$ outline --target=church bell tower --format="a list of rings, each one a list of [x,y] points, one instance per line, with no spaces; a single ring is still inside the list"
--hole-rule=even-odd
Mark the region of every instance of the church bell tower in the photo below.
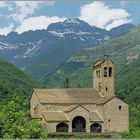
[[[106,97],[115,96],[114,85],[114,66],[111,60],[110,61],[110,57],[109,55],[105,55],[104,58],[104,60],[98,61],[93,65],[93,88],[95,88],[99,93],[102,97]]]

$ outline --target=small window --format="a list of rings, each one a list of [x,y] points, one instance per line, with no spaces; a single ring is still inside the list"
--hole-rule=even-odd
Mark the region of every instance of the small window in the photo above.
[[[109,122],[112,120],[108,119],[108,123]]]
[[[112,69],[113,68],[109,67],[109,77],[113,76],[112,75]]]
[[[98,71],[96,71],[96,76],[98,76]]]
[[[119,106],[119,110],[122,110],[122,106]]]
[[[96,75],[99,79],[100,77],[100,70],[97,70],[96,73]]]
[[[99,79],[100,77],[100,69],[99,71]]]
[[[106,92],[108,89],[106,86],[105,88]]]
[[[107,67],[104,67],[104,77],[107,77]]]

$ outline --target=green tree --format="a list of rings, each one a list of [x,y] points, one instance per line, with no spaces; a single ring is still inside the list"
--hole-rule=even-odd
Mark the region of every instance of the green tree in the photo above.
[[[21,138],[46,138],[47,136],[47,134],[43,127],[43,126],[40,121],[34,120],[30,120],[28,112],[23,109],[22,100],[21,102],[20,98],[15,95],[14,95],[11,101],[6,104],[8,105],[4,105],[0,111],[0,137],[3,138],[8,138],[12,139]]]
[[[44,129],[43,129],[41,121],[37,120],[34,120],[30,121],[30,123],[26,123],[25,129],[26,128],[24,132],[23,138],[31,139],[36,138],[37,139],[46,138],[47,136],[46,130]]]
[[[79,88],[81,88],[81,85],[79,84],[76,86]]]
[[[67,77],[64,82],[64,88],[69,88],[70,87],[69,83],[69,79]]]

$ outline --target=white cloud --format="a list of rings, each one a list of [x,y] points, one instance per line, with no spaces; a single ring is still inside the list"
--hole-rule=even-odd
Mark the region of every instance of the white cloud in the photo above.
[[[16,30],[19,34],[20,33],[30,30],[45,29],[47,29],[48,25],[52,23],[60,22],[61,20],[61,22],[65,20],[67,18],[63,17],[61,18],[56,16],[52,17],[40,16],[38,17],[33,17],[25,19],[21,24]]]
[[[131,20],[126,19],[129,17],[129,13],[123,9],[117,8],[118,9],[112,8],[112,9],[110,8],[102,2],[100,1],[94,1],[94,2],[87,4],[81,7],[81,14],[79,18],[89,23],[90,25],[102,28],[109,29],[112,27],[115,27],[120,25],[126,23],[130,22]]]
[[[125,7],[129,2],[130,1],[120,1],[120,5],[121,7]]]
[[[10,26],[2,28],[0,28],[0,35],[6,35],[12,31],[14,26],[12,23]]]
[[[127,23],[132,21],[133,20],[122,19],[118,19],[120,20],[115,20],[110,24],[107,26],[106,27],[107,30],[109,30],[120,25]]]
[[[0,8],[8,6],[7,5],[5,1],[0,1]]]
[[[1,33],[0,34],[5,34],[5,35],[11,31],[13,29],[19,33],[21,33],[25,31],[32,30],[43,29],[47,29],[48,25],[52,23],[55,23],[61,21],[63,21],[67,18],[63,17],[61,18],[56,16],[52,17],[43,16],[33,17],[32,17],[35,13],[37,9],[43,6],[48,6],[53,5],[55,1],[9,1],[5,2],[0,2],[0,8],[3,7],[7,7],[8,9],[8,11],[12,11],[12,15],[11,13],[8,17],[7,15],[8,20],[13,22],[13,24],[17,24],[13,26],[13,25],[8,27],[0,28]],[[1,14],[0,16],[2,16]],[[19,27],[16,27],[17,26]]]
[[[27,17],[28,17],[31,13],[32,15],[39,6],[42,6],[47,5],[45,6],[51,5],[55,2],[53,1],[46,1],[48,2],[42,1],[14,1],[14,3],[16,6],[16,13],[10,15],[11,18],[12,16],[12,18],[20,23]]]

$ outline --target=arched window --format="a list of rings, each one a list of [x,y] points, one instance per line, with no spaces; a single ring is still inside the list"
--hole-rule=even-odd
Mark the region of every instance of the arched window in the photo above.
[[[112,75],[112,69],[113,68],[109,67],[109,77],[113,76]]]
[[[96,71],[96,75],[98,78],[98,71]]]
[[[56,127],[56,132],[68,132],[68,125],[64,123],[59,123]]]
[[[104,77],[107,77],[107,67],[104,67]]]
[[[77,116],[73,119],[72,124],[72,132],[86,132],[86,121],[83,117],[79,116]]]
[[[100,78],[100,70],[97,70],[96,73],[96,77],[99,78]]]
[[[99,79],[100,77],[100,69],[99,71]]]
[[[90,128],[90,132],[101,132],[102,130],[102,126],[100,124],[96,123],[95,123],[91,125]]]

